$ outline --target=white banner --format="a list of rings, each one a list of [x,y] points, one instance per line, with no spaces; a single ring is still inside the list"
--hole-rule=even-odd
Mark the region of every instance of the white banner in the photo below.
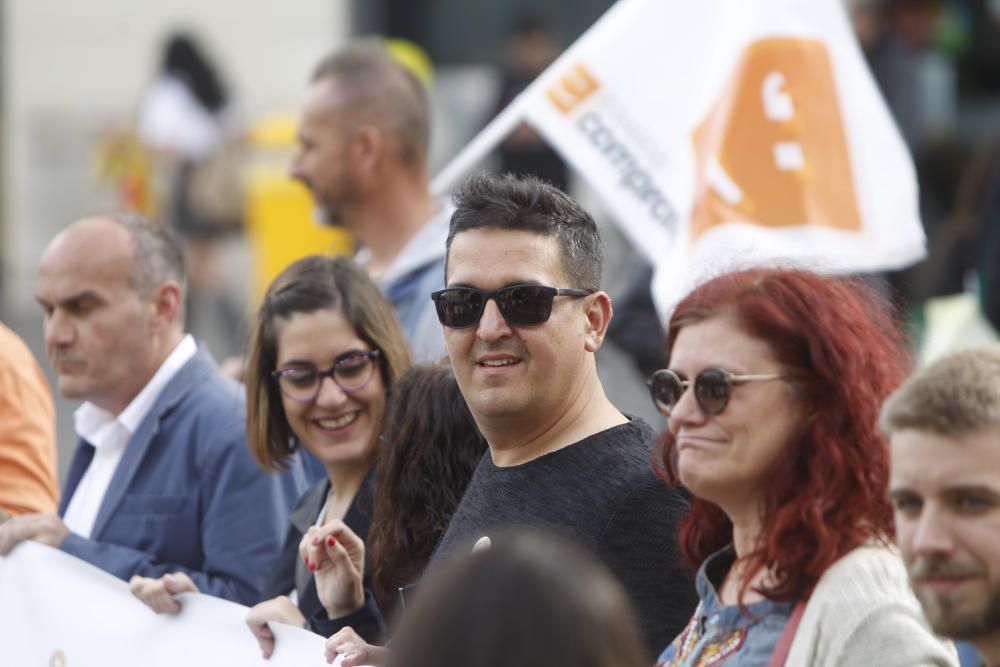
[[[857,272],[901,268],[925,256],[925,241],[918,213],[916,180],[912,162],[863,59],[840,0],[620,0],[473,141],[435,181],[435,190],[445,190],[503,134],[523,119],[536,128],[595,189],[628,238],[657,268],[653,294],[664,313],[699,279],[727,268],[779,261],[831,272]]]
[[[178,616],[157,615],[132,596],[124,582],[85,562],[54,549],[30,541],[20,544],[0,564],[0,663],[12,667],[176,667],[216,667],[223,665],[283,667],[326,667],[323,638],[299,628],[272,623],[276,638],[276,649],[270,660],[262,659],[259,646],[244,623],[247,607],[202,594],[183,594],[181,612]]]

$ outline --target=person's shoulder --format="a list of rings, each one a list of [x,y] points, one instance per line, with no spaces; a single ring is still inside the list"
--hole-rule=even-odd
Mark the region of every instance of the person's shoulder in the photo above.
[[[626,415],[628,421],[622,424],[616,425],[594,434],[572,446],[580,455],[600,460],[601,464],[622,471],[631,471],[635,474],[653,476],[651,465],[655,434],[648,424],[640,418]]]
[[[604,443],[636,449],[650,449],[656,435],[650,426],[640,417],[628,415],[624,415],[627,420],[623,423],[614,425],[599,431],[581,440],[578,444],[586,442]]]
[[[12,370],[22,374],[26,368],[33,372],[37,365],[36,361],[25,341],[15,332],[0,322],[0,370]]]
[[[822,626],[826,636],[848,635],[869,619],[889,609],[919,612],[919,604],[909,586],[906,570],[899,553],[894,547],[874,543],[857,547],[836,561],[824,572],[809,598],[802,624]]]
[[[158,400],[160,411],[174,413],[176,421],[192,421],[227,429],[236,429],[242,436],[245,432],[246,399],[244,386],[220,374],[211,357],[200,351],[187,362],[169,382]]]
[[[4,381],[9,385],[29,386],[48,395],[48,384],[38,363],[25,341],[13,331],[0,322],[0,381]]]
[[[604,489],[605,493],[613,494],[623,502],[655,503],[668,502],[672,505],[679,497],[676,492],[657,476],[653,466],[655,432],[639,417],[627,416],[628,422],[601,431],[567,448],[566,452],[573,458],[570,465],[578,475],[592,478],[594,487]]]
[[[796,664],[792,656],[801,657],[803,651],[814,653],[814,664],[876,664],[890,666],[920,664],[956,665],[953,645],[935,637],[928,627],[918,601],[910,588],[905,567],[898,550],[891,546],[873,543],[857,547],[830,566],[821,578],[809,599],[796,639],[797,645],[789,656],[789,664]]]
[[[199,348],[198,352],[184,364],[167,386],[175,387],[185,395],[195,397],[199,400],[211,403],[213,407],[217,406],[217,402],[230,403],[234,398],[241,406],[245,405],[245,390],[244,385],[220,373],[214,359],[206,350]]]
[[[833,563],[822,576],[816,590],[820,594],[827,589],[841,591],[851,588],[851,595],[881,598],[887,593],[900,592],[912,598],[908,583],[906,570],[900,554],[896,548],[887,545],[873,543],[857,547]]]

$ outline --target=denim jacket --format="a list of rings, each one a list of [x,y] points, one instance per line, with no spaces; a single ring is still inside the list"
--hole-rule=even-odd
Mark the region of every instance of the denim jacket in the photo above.
[[[739,605],[723,606],[718,595],[716,585],[720,585],[736,558],[731,546],[710,555],[699,569],[696,579],[696,587],[700,600],[694,615],[684,630],[661,655],[657,664],[661,667],[697,667],[722,664],[744,667],[766,667],[793,610],[793,603],[764,600],[746,605],[742,611]]]

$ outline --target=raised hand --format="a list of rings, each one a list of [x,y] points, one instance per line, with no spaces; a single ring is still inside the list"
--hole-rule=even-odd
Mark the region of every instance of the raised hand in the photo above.
[[[342,520],[333,520],[319,527],[311,526],[300,542],[299,552],[306,565],[314,575],[319,599],[330,619],[340,618],[362,607],[365,599],[363,586],[364,558],[364,543]]]

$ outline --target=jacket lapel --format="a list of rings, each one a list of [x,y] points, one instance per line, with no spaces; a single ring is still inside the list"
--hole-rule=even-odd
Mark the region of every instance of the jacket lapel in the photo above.
[[[99,540],[110,519],[116,512],[131,484],[133,479],[159,431],[161,421],[169,414],[186,395],[193,385],[215,370],[214,362],[204,346],[200,346],[195,356],[186,363],[169,382],[155,402],[130,439],[110,483],[95,521],[92,533],[93,539]]]
[[[316,485],[306,493],[299,505],[289,516],[289,521],[298,533],[299,540],[316,521],[319,512],[326,500],[331,485],[328,480]],[[293,544],[288,546],[291,552],[285,555],[295,563],[294,575],[295,590],[304,591],[312,578],[311,573],[307,570],[299,557],[298,546],[298,540]]]
[[[64,516],[69,503],[79,483],[90,464],[95,453],[95,448],[83,438],[78,437],[77,443],[61,494],[58,510],[59,516]]]

